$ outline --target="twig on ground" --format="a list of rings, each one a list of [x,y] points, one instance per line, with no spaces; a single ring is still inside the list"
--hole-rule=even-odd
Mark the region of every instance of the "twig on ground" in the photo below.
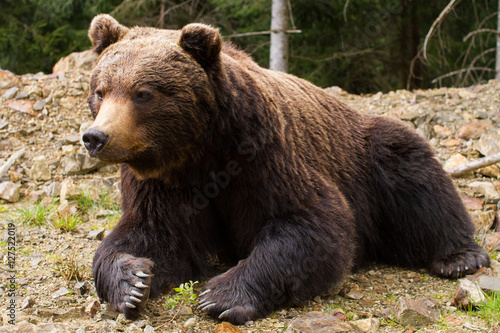
[[[465,174],[480,168],[488,166],[493,164],[500,163],[500,152],[492,155],[482,158],[468,162],[454,168],[447,170],[450,175],[455,178],[459,177]]]

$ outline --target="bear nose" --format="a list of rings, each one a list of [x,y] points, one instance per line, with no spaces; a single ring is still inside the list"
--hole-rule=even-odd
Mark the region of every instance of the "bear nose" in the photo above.
[[[93,129],[89,129],[83,134],[82,139],[87,150],[88,150],[91,157],[95,157],[99,151],[101,151],[107,142],[109,138],[109,136],[99,130]]]

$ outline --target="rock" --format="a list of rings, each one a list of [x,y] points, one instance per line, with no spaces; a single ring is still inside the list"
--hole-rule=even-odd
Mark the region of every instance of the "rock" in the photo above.
[[[363,319],[352,322],[351,323],[359,328],[364,332],[370,333],[374,333],[378,332],[380,326],[380,322],[378,319],[374,318],[369,318],[367,319]]]
[[[94,299],[86,305],[85,308],[84,312],[89,316],[92,318],[94,317],[99,310],[100,308],[100,304],[98,300],[96,299]]]
[[[31,179],[35,181],[46,181],[51,179],[51,171],[50,171],[48,162],[44,156],[42,156],[36,159],[35,158],[33,165],[30,170],[28,174]]]
[[[474,192],[479,194],[484,195],[485,199],[488,200],[498,200],[500,199],[500,195],[493,184],[489,182],[473,182],[469,184],[469,186]]]
[[[363,332],[355,326],[348,323],[342,321],[332,315],[316,311],[314,311],[300,316],[293,320],[287,329],[287,332],[296,333],[319,333],[342,332]]]
[[[237,327],[227,322],[222,322],[222,323],[218,325],[215,329],[214,333],[245,333],[242,331]]]
[[[482,275],[478,278],[477,283],[481,290],[489,294],[495,292],[500,292],[500,277],[495,277],[483,275]]]
[[[451,147],[460,146],[461,142],[455,139],[446,139],[441,141],[440,140],[440,145],[444,147]]]
[[[406,297],[401,297],[394,307],[392,311],[395,320],[403,325],[409,325],[417,327],[427,326],[436,322],[440,315],[439,303],[431,298],[413,300]]]
[[[74,288],[78,295],[84,295],[89,291],[91,287],[89,282],[87,281],[83,282],[79,282],[75,283]]]
[[[489,156],[500,152],[500,134],[494,133],[492,133],[482,134],[476,145],[476,148],[481,154],[485,156]]]
[[[189,318],[186,322],[185,322],[183,326],[185,327],[183,328],[191,328],[195,326],[197,322],[197,319],[194,317]]]
[[[0,183],[0,198],[13,203],[19,201],[20,197],[20,191],[21,185],[16,184],[10,181],[6,181],[8,182],[4,182]]]
[[[66,157],[65,168],[65,173],[68,175],[74,175],[85,174],[97,169],[106,165],[107,164],[101,161],[96,158],[92,158],[86,154],[80,153],[75,153],[77,154],[72,154]]]
[[[459,308],[466,310],[476,308],[477,306],[486,302],[486,297],[477,284],[465,278],[461,278],[463,279],[459,279],[459,285],[455,293],[451,304]]]
[[[14,98],[14,97],[19,90],[19,88],[17,87],[11,87],[3,94],[1,98],[5,99],[5,100],[9,99]]]
[[[16,111],[17,111],[29,114],[36,116],[36,115],[33,111],[33,106],[34,102],[29,100],[15,100],[11,99],[4,102],[4,105]]]
[[[36,202],[40,200],[45,194],[45,192],[42,188],[42,190],[33,191],[29,193],[29,197],[31,201]]]
[[[21,309],[25,309],[30,308],[35,304],[35,300],[32,297],[28,296],[24,298],[21,304]]]
[[[69,145],[63,145],[61,148],[62,151],[64,155],[66,155],[75,154],[77,151],[77,147],[75,145],[71,145],[71,144]]]
[[[462,201],[466,208],[470,210],[481,210],[483,209],[483,205],[485,200],[483,199],[473,197],[465,196],[461,196]]]
[[[75,199],[81,196],[82,192],[82,191],[78,186],[73,183],[71,179],[67,179],[61,184],[60,193],[60,197],[61,203],[64,201],[71,200]]]
[[[477,97],[478,96],[474,93],[464,89],[458,92],[459,97],[463,99],[476,99]]]
[[[96,54],[91,50],[80,52],[74,52],[65,57],[61,58],[53,67],[53,73],[64,72],[72,71],[77,70],[85,72],[87,71],[91,71],[94,66],[94,63],[97,58],[97,54]]]
[[[51,183],[43,186],[43,189],[48,197],[52,197],[57,196],[60,194],[62,185],[61,184],[60,182],[55,181]]]
[[[479,120],[473,121],[462,126],[456,133],[455,137],[459,139],[467,140],[474,139],[479,139],[481,135],[487,132],[488,130],[493,128],[493,124],[491,120],[488,119],[484,120]]]
[[[435,133],[438,138],[444,138],[448,137],[452,135],[452,131],[448,128],[440,125],[435,125],[433,128],[433,129]]]
[[[33,110],[36,111],[42,111],[46,104],[47,104],[45,100],[41,99],[38,99],[33,106]]]
[[[500,168],[496,165],[491,165],[477,170],[477,172],[485,176],[495,178],[500,178]]]
[[[345,297],[351,299],[355,300],[359,300],[363,298],[364,296],[364,294],[359,291],[356,290],[352,290],[348,292]]]
[[[94,240],[103,240],[105,233],[105,229],[103,228],[98,228],[100,229],[90,231],[87,236],[87,239]],[[192,311],[191,312],[192,314]]]
[[[22,174],[18,172],[9,170],[8,173],[9,177],[11,180],[11,181],[15,183],[22,179]]]
[[[496,260],[491,260],[490,265],[490,267],[494,276],[496,277],[500,277],[500,263]]]
[[[461,165],[469,161],[467,159],[466,157],[458,153],[453,155],[444,163],[443,168],[444,170],[448,172],[452,169]],[[474,174],[471,170],[471,172],[463,176],[465,177],[474,177]]]
[[[150,325],[147,325],[144,329],[144,333],[152,333],[154,332],[154,328]]]
[[[64,144],[69,145],[67,144],[75,145],[79,144],[81,137],[78,135],[69,135],[64,138]]]
[[[64,287],[62,287],[51,295],[53,299],[54,298],[57,298],[71,293],[71,291]]]

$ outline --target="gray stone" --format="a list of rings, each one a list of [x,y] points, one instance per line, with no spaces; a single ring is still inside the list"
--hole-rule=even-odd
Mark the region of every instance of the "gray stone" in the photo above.
[[[8,182],[4,182],[0,183],[0,198],[10,202],[15,202],[19,201],[20,197],[20,190],[21,186],[10,181],[6,181]]]
[[[46,104],[46,101],[41,99],[40,99],[38,100],[37,100],[33,106],[33,110],[36,111],[42,111]]]
[[[414,300],[406,297],[401,297],[394,307],[392,311],[395,320],[403,325],[410,325],[414,327],[420,327],[432,324],[436,322],[440,315],[439,303],[436,301],[430,298]]]
[[[481,276],[480,276],[477,282],[478,286],[482,289],[481,290],[486,292],[487,293],[500,292],[500,277],[494,277],[483,275]]]
[[[79,153],[67,155],[66,160],[65,173],[68,175],[74,175],[85,174],[97,169],[106,165],[107,164],[101,161],[96,158],[92,158],[85,154]]]
[[[152,333],[154,332],[154,328],[150,325],[147,325],[144,329],[144,333]]]
[[[14,97],[15,95],[19,90],[19,88],[15,87],[13,87],[9,89],[2,95],[3,100],[4,99],[10,99]]]
[[[64,287],[62,287],[51,295],[53,299],[54,298],[57,298],[68,294],[72,292],[71,291]]]
[[[477,283],[472,282],[465,278],[461,278],[463,279],[459,279],[459,284],[452,300],[451,304],[459,308],[467,310],[476,308],[478,305],[486,303],[486,297]]]
[[[194,317],[189,318],[186,322],[185,322],[183,326],[186,328],[191,328],[195,326],[197,322],[197,319]]]
[[[481,136],[476,145],[476,149],[483,155],[485,156],[489,156],[500,152],[500,134],[494,133],[488,133],[481,135]]]
[[[490,182],[473,182],[469,184],[469,186],[474,192],[484,195],[485,199],[496,200],[500,199],[500,195],[493,184]]]
[[[72,144],[74,145],[79,143],[81,137],[78,135],[69,135],[64,138],[64,144]]]
[[[378,332],[380,326],[380,322],[378,319],[374,318],[369,318],[365,319],[357,320],[353,322],[351,322],[351,323],[359,328],[364,332],[370,333],[374,333]]]
[[[30,95],[26,92],[21,92],[17,94],[15,98],[16,100],[23,99],[27,99],[29,96]]]
[[[44,190],[47,196],[52,197],[57,196],[60,194],[61,188],[61,183],[56,181],[54,181],[47,185],[43,186],[43,190]]]
[[[75,283],[74,288],[75,291],[80,295],[84,295],[89,291],[91,287],[88,281],[84,281],[86,282],[79,282]]]
[[[60,199],[61,203],[64,201],[71,200],[75,199],[81,196],[82,192],[82,190],[69,179],[67,179],[61,184],[60,191]]]
[[[32,297],[28,296],[24,298],[21,304],[21,309],[31,308],[35,303],[35,301]]]
[[[353,325],[342,321],[332,315],[316,311],[314,311],[300,316],[293,320],[291,324],[287,327],[287,332],[296,333],[319,333],[342,332],[362,332],[362,330]]]
[[[105,229],[103,228],[99,228],[99,229],[90,231],[87,236],[87,239],[94,240],[102,240],[104,237],[105,233]]]
[[[35,181],[46,181],[51,179],[51,173],[48,162],[45,158],[46,157],[41,156],[34,161],[33,165],[30,170],[29,173],[30,178]]]

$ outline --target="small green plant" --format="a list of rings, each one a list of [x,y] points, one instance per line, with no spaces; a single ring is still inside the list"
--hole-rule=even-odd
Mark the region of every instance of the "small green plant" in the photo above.
[[[177,293],[173,297],[169,297],[166,302],[166,307],[173,309],[175,308],[179,308],[188,303],[193,304],[197,304],[196,297],[198,296],[194,293],[193,286],[199,282],[197,281],[194,282],[190,281],[180,285],[179,287],[172,289]]]
[[[468,313],[479,317],[486,321],[489,324],[495,324],[500,322],[500,292],[495,292],[489,295],[486,295],[486,304],[479,304],[477,311],[468,311]]]
[[[99,206],[105,209],[117,211],[121,210],[120,209],[120,204],[113,202],[113,201],[109,192],[104,192],[99,195],[99,199],[98,202]]]
[[[90,208],[94,207],[96,204],[88,194],[84,192],[82,192],[80,196],[76,199],[76,202],[80,210],[83,214],[86,214]]]
[[[0,213],[6,212],[7,210],[8,209],[3,206],[0,206]]]
[[[40,201],[38,203],[32,206],[22,209],[18,209],[16,216],[17,221],[23,224],[40,226],[42,225],[46,225],[49,217],[53,210],[53,207],[45,207]]]
[[[80,215],[76,214],[77,215],[68,215],[58,216],[55,220],[54,218],[53,224],[56,229],[59,229],[64,231],[67,232],[73,231],[79,225],[83,222],[82,217],[81,219]]]

